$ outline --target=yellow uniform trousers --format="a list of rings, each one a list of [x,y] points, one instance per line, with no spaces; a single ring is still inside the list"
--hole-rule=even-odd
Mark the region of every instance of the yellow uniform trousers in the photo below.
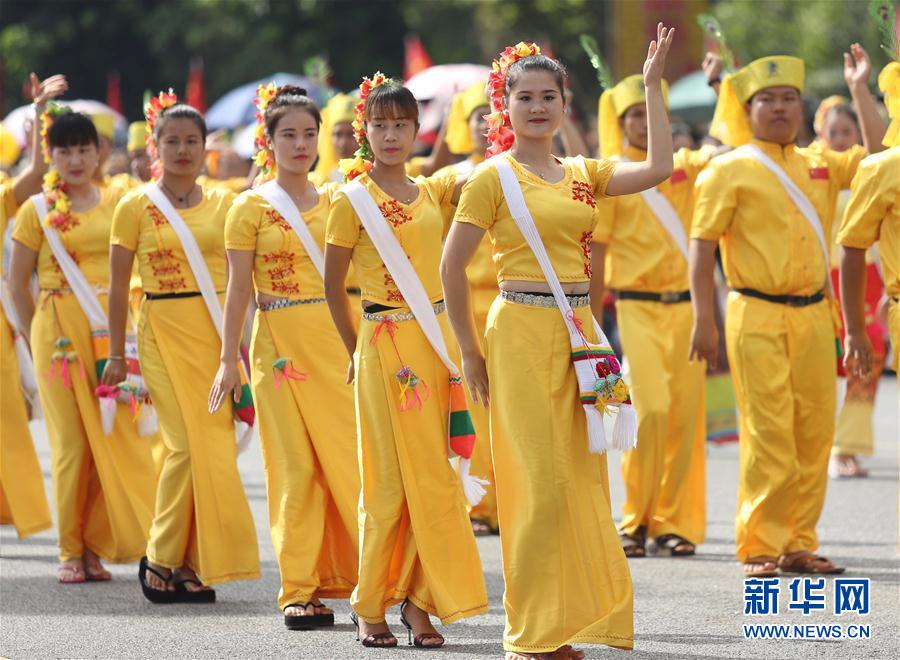
[[[407,598],[419,607],[447,624],[488,611],[488,602],[480,559],[471,528],[461,484],[448,459],[449,389],[448,371],[414,320],[401,321],[392,329],[375,321],[362,319],[356,354],[356,399],[361,474],[359,582],[350,601],[360,618],[372,624],[383,620],[385,609]],[[421,380],[418,389],[423,403],[403,412],[399,410],[400,386],[395,373],[407,364]],[[459,357],[445,313],[437,317],[452,358]]]
[[[166,449],[161,432],[157,430],[149,439],[154,464],[156,471],[157,479],[161,472],[165,457]],[[129,292],[129,305],[131,312],[131,320],[134,328],[138,328],[140,316],[140,310],[143,298],[143,291],[139,284],[135,284],[135,277],[133,276],[132,281],[132,285]]]
[[[893,362],[892,366],[895,372],[900,372],[900,304],[897,299],[892,298],[889,305],[888,312],[888,318],[889,334],[892,348]]]
[[[211,416],[207,410],[208,389],[217,372],[221,344],[202,298],[196,297],[144,301],[139,324],[139,351],[144,379],[157,412],[160,428],[167,451],[158,484],[155,511],[146,553],[151,562],[168,568],[189,567],[208,585],[238,579],[254,579],[260,577],[256,531],[237,467],[237,456],[232,410],[228,404]]]
[[[155,475],[148,438],[139,438],[128,406],[119,405],[113,432],[108,438],[102,431],[98,400],[94,393],[97,385],[90,326],[74,294],[41,291],[31,328],[31,343],[38,380],[40,398],[50,443],[55,505],[59,531],[60,561],[81,558],[86,548],[110,562],[133,562],[143,555],[153,510]],[[69,363],[70,387],[60,377],[49,374],[56,348],[54,342],[61,337],[69,338],[71,345],[65,350],[77,354],[77,359]],[[99,299],[105,310],[107,302],[105,294]]]
[[[726,310],[726,344],[737,396],[740,418],[738,509],[736,523],[737,554],[741,562],[750,558],[816,550],[819,542],[815,530],[825,499],[828,460],[834,434],[836,397],[835,342],[831,311],[828,300],[800,308],[767,302],[730,292]]]
[[[557,308],[530,307],[496,298],[487,321],[487,370],[490,378],[492,449],[497,494],[505,586],[504,605],[506,616],[504,650],[536,653],[551,652],[569,643],[601,644],[630,649],[633,644],[633,602],[631,575],[611,515],[606,455],[589,454],[585,413],[580,403],[568,332]],[[591,341],[596,341],[588,308],[575,309]]]
[[[629,536],[642,526],[650,538],[675,533],[695,544],[703,543],[705,536],[705,455],[706,427],[704,394],[706,365],[699,361],[690,364],[688,359],[693,316],[690,302],[671,304],[620,299],[615,305],[633,404],[638,416],[638,443],[635,449],[622,455],[622,467],[626,495],[620,529]]]
[[[23,538],[52,527],[52,521],[43,481],[43,477],[29,428],[27,410],[20,383],[19,367],[15,352],[13,332],[5,316],[0,312],[0,389],[0,524],[11,524],[15,526],[18,537]]]
[[[480,402],[474,402],[467,386],[466,390],[467,402],[475,430],[477,439],[471,460],[471,473],[489,481],[490,485],[486,486],[486,494],[478,505],[470,508],[470,518],[484,522],[493,530],[498,529],[496,493],[494,485],[493,467],[491,457],[489,410]],[[484,338],[489,310],[498,293],[497,289],[481,289],[471,288],[471,299],[477,333],[484,351]]]
[[[346,381],[346,352],[324,302],[256,312],[251,343],[251,385],[256,406],[266,478],[270,531],[281,575],[281,587],[277,601],[280,608],[321,598],[348,598],[357,582],[358,560],[358,534],[357,507],[360,492],[353,389]],[[284,371],[277,368],[276,362],[281,359],[287,360]],[[305,380],[288,379],[285,374],[301,377],[298,372],[305,374]]]

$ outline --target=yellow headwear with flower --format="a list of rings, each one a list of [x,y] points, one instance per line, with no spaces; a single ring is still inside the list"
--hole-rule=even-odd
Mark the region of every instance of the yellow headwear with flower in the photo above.
[[[254,159],[259,171],[253,185],[257,185],[275,177],[275,164],[274,155],[268,147],[265,120],[265,110],[278,93],[278,88],[273,81],[267,85],[260,84],[257,88],[257,96],[253,102],[257,108],[256,115],[257,123],[254,129],[254,143],[257,150]]]
[[[99,136],[105,138],[111,142],[114,140],[115,129],[114,122],[114,118],[110,115],[103,113],[99,113],[95,114],[91,114],[90,118]]]
[[[598,122],[599,140],[601,155],[606,158],[621,154],[624,142],[624,136],[619,123],[619,118],[632,106],[644,103],[646,99],[643,76],[636,74],[625,78],[612,88],[604,91],[599,99]],[[663,80],[661,85],[665,104],[668,108],[668,83]]]
[[[318,146],[318,159],[314,172],[323,180],[328,180],[332,172],[337,168],[340,158],[333,145],[332,136],[335,125],[342,123],[352,123],[354,119],[354,111],[358,98],[355,93],[351,94],[345,94],[339,93],[331,98],[321,112],[322,122],[319,133]]]
[[[142,151],[146,149],[146,144],[148,129],[147,121],[137,121],[131,123],[128,128],[127,151],[131,152],[136,151]]]
[[[819,105],[814,116],[814,130],[817,136],[821,138],[825,127],[825,120],[829,111],[833,108],[847,104],[849,102],[847,98],[840,95],[833,95],[824,99]]]
[[[888,64],[881,72],[878,77],[878,85],[885,97],[884,101],[891,121],[882,143],[889,148],[900,145],[900,62],[894,61]]]
[[[507,46],[499,57],[492,62],[492,70],[489,76],[487,90],[490,99],[491,113],[486,118],[488,125],[487,137],[489,146],[485,155],[489,158],[510,149],[515,141],[515,135],[512,129],[508,111],[505,105],[506,85],[506,79],[509,67],[520,59],[531,56],[541,54],[540,47],[534,43],[519,42],[514,46]]]
[[[789,56],[770,56],[756,60],[734,73],[726,75],[722,81],[717,104],[709,133],[723,143],[733,147],[740,146],[752,140],[752,133],[745,105],[756,93],[767,88],[783,86],[794,87],[802,93],[804,86],[805,68],[803,60]]]
[[[477,83],[454,95],[447,121],[447,128],[445,136],[445,140],[451,152],[458,155],[466,155],[472,153],[476,147],[469,128],[469,120],[473,112],[480,107],[489,106],[489,100],[487,96],[486,81]]]

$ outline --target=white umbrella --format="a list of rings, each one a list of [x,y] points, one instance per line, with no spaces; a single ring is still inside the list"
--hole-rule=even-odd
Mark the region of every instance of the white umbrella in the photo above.
[[[433,66],[411,77],[405,84],[419,102],[428,102],[420,120],[421,130],[425,132],[436,131],[441,123],[454,94],[467,88],[475,83],[482,82],[486,84],[490,73],[490,68],[482,65],[472,64],[446,64]]]
[[[74,111],[90,115],[97,114],[104,114],[113,117],[116,135],[124,135],[127,131],[127,121],[125,117],[104,103],[94,100],[84,99],[55,101],[60,105],[68,106]],[[21,147],[25,147],[29,141],[27,128],[34,121],[34,112],[31,105],[26,105],[17,108],[12,111],[3,119],[3,123]]]

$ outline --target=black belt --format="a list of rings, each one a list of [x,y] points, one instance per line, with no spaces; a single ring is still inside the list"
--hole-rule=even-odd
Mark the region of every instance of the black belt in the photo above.
[[[745,288],[738,288],[734,290],[743,295],[767,301],[773,303],[786,305],[790,307],[804,307],[812,305],[822,301],[825,297],[824,290],[808,296],[782,295],[777,295],[767,294],[753,289]]]
[[[369,305],[364,305],[363,308],[364,312],[369,313],[379,313],[392,311],[401,308],[399,307],[395,307],[378,304],[371,304]],[[434,305],[440,304],[444,302],[442,298],[442,300],[437,301]]]
[[[357,296],[361,295],[361,289],[359,288],[349,287],[351,288],[346,288],[346,293],[349,295],[353,295]]]
[[[661,293],[637,291],[613,291],[619,300],[633,300],[659,302],[665,304],[673,304],[690,301],[691,299],[691,294],[689,290],[682,291],[662,292]]]
[[[152,300],[176,299],[197,297],[203,295],[199,292],[191,291],[189,292],[182,292],[160,293],[144,292],[145,299]]]

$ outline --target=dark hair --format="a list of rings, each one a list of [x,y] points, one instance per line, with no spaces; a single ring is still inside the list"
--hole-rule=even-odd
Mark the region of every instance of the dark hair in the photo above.
[[[384,83],[372,89],[365,102],[365,119],[369,120],[377,113],[384,113],[384,116],[395,118],[412,118],[418,125],[419,113],[418,103],[412,93],[398,81],[389,80]]]
[[[317,129],[321,127],[322,120],[319,109],[307,95],[307,91],[300,87],[292,85],[283,85],[277,90],[276,94],[266,108],[264,115],[264,120],[267,134],[271,137],[274,133],[280,120],[293,108],[301,108],[310,114],[316,122]]]
[[[207,127],[204,119],[200,112],[191,106],[183,103],[179,103],[163,109],[158,115],[154,129],[154,141],[158,143],[164,127],[167,121],[171,119],[188,119],[194,122],[200,130],[204,142],[207,136]]]
[[[47,135],[48,143],[51,148],[60,147],[80,146],[92,144],[99,149],[99,139],[97,130],[89,116],[79,112],[63,112],[54,118]]]
[[[859,130],[859,123],[857,115],[852,106],[846,102],[832,107],[825,113],[824,119],[827,120],[828,116],[834,113],[843,115],[850,119],[856,126]]]
[[[508,96],[522,74],[531,71],[543,71],[551,74],[555,81],[561,94],[564,94],[565,85],[568,75],[564,66],[558,61],[543,55],[538,54],[528,56],[514,62],[508,69],[505,84],[505,94]]]

